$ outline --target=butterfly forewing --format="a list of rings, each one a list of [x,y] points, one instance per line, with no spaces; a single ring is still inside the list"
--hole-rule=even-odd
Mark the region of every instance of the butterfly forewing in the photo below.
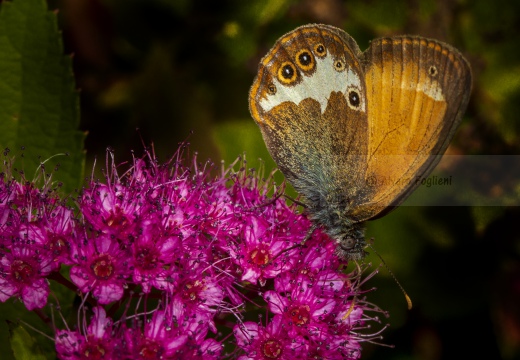
[[[350,48],[346,39],[348,35],[324,26],[306,26],[289,33],[280,39],[260,63],[259,72],[250,92],[250,108],[254,119],[259,124],[270,154],[294,187],[312,202],[335,201],[326,197],[339,197],[342,201],[355,196],[362,185],[366,164],[368,124],[367,120],[364,82],[358,47]],[[350,88],[360,97],[357,106],[349,105],[347,97]],[[315,67],[311,70],[301,57],[302,51],[310,54]],[[289,75],[294,71],[294,78],[284,77],[284,66],[287,66],[285,74]]]

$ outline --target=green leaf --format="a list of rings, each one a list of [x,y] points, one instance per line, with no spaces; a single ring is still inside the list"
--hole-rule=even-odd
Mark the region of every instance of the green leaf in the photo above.
[[[4,303],[0,303],[0,359],[5,360],[10,360],[15,359],[15,347],[12,341],[13,330],[19,323],[30,324],[35,330],[27,329],[30,335],[38,345],[40,351],[44,353],[46,358],[52,359],[55,358],[55,345],[52,339],[53,333],[48,324],[45,320],[52,316],[50,307],[46,307],[37,312],[33,311],[28,311],[22,301],[15,299],[10,299]],[[64,304],[66,308],[70,307],[71,302]],[[59,311],[66,316],[70,316],[66,313]],[[70,322],[71,324],[76,318],[75,316]],[[51,280],[51,286],[55,282]],[[66,299],[64,296],[59,300]],[[54,285],[53,292],[56,287]]]
[[[4,317],[0,315],[0,351],[3,360],[13,360],[15,359],[10,341],[10,326],[12,323],[2,318]],[[5,307],[0,304],[0,310],[3,311]]]
[[[24,170],[27,179],[32,180],[41,163],[45,162],[44,166],[47,174],[53,172],[53,180],[63,182],[65,191],[70,192],[80,186],[83,176],[85,157],[83,146],[85,134],[78,130],[79,122],[79,98],[72,73],[71,57],[64,55],[60,32],[58,31],[56,14],[48,11],[45,0],[18,0],[11,2],[3,2],[0,9],[0,148],[9,148],[12,155],[18,158],[16,167]],[[59,171],[53,171],[59,164]]]
[[[38,346],[34,338],[21,326],[16,326],[18,327],[11,326],[10,335],[11,348],[12,348],[16,360],[36,360],[40,359],[45,360],[46,358],[43,353]]]

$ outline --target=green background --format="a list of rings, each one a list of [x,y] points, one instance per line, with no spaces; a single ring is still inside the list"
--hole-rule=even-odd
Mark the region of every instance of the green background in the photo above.
[[[258,167],[262,158],[268,169],[275,168],[248,110],[247,98],[259,61],[279,37],[298,26],[309,23],[327,23],[346,30],[364,51],[372,38],[397,34],[413,34],[436,38],[454,45],[467,57],[473,69],[474,87],[468,110],[448,152],[452,154],[479,155],[518,155],[520,151],[520,2],[500,0],[456,1],[383,0],[361,1],[319,0],[292,1],[86,0],[48,1],[49,9],[56,9],[66,54],[71,54],[76,86],[80,91],[80,129],[86,133],[86,174],[90,173],[94,159],[104,161],[106,147],[114,148],[118,161],[130,160],[132,150],[139,154],[145,144],[153,143],[158,159],[165,160],[173,154],[179,142],[188,139],[192,152],[198,151],[199,159],[231,162],[245,151],[250,167]],[[368,294],[369,300],[391,314],[381,322],[391,324],[380,343],[396,345],[394,349],[370,344],[364,344],[363,359],[458,359],[463,358],[520,359],[520,214],[519,205],[519,179],[514,175],[515,164],[496,162],[494,171],[505,176],[491,176],[490,169],[479,173],[461,196],[460,203],[467,205],[463,198],[492,198],[497,206],[403,206],[383,218],[368,224],[368,237],[375,237],[374,245],[414,301],[414,308],[408,312],[402,293],[385,269],[365,285],[378,289]],[[371,254],[366,260],[377,266],[381,261]],[[72,157],[80,153],[80,149],[69,149]],[[71,164],[84,164],[80,157]],[[77,132],[69,136],[82,137]]]

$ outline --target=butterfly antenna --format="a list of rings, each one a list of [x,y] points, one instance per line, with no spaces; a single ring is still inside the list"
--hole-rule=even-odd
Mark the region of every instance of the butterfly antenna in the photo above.
[[[368,245],[371,249],[379,258],[386,269],[389,273],[400,289],[405,297],[407,303],[408,309],[409,310],[413,309],[412,308],[412,303],[411,299],[392,271],[390,269],[382,257],[375,249],[369,242]]]

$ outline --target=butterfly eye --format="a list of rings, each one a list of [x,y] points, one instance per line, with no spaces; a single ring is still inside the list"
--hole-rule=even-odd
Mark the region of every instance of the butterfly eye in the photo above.
[[[341,71],[345,70],[345,62],[343,60],[339,59],[334,62],[334,69],[339,72],[343,72]]]
[[[316,44],[314,47],[314,51],[318,57],[324,57],[326,54],[326,49],[323,44],[319,43],[321,44]]]
[[[438,71],[436,67],[437,66],[431,65],[428,71],[428,72],[430,76],[435,77],[437,75]]]
[[[314,67],[314,59],[309,51],[305,49],[301,50],[300,50],[296,56],[296,62],[301,69],[305,71],[309,71],[313,69]]]
[[[357,89],[352,89],[348,91],[348,106],[354,110],[358,110],[360,108],[361,100],[359,92]]]
[[[356,246],[357,242],[357,240],[353,238],[349,237],[348,238],[344,238],[340,243],[341,248],[345,250],[351,250]]]
[[[267,89],[269,94],[271,95],[275,95],[276,93],[276,87],[273,83],[269,83],[271,84],[268,84]]]
[[[278,77],[279,81],[285,84],[290,84],[294,82],[297,78],[298,74],[297,70],[295,67],[295,65],[290,62],[284,62],[280,67],[278,71]]]

